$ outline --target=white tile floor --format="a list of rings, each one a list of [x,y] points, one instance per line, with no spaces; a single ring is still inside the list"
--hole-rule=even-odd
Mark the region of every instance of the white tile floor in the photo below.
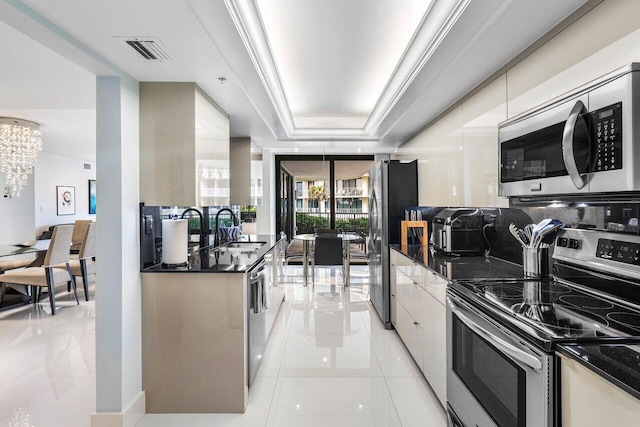
[[[352,287],[344,293],[340,277],[331,277],[328,269],[319,270],[315,291],[293,282],[297,267],[290,266],[291,283],[286,283],[286,298],[275,325],[254,384],[251,389],[249,405],[246,414],[193,414],[183,415],[147,414],[138,427],[261,426],[445,426],[445,412],[395,332],[385,330],[367,299],[366,267],[352,267]],[[81,306],[76,306],[70,295],[58,294],[58,303],[61,307],[54,318],[49,314],[47,301],[38,308],[32,306],[0,313],[0,426],[88,427],[90,414],[95,411],[95,337],[93,292],[90,302],[83,301],[80,290]],[[19,424],[27,415],[28,423]]]
[[[37,305],[24,306],[16,309],[0,312],[0,426],[24,427],[31,426],[43,427],[48,426],[88,427],[90,414],[95,411],[95,320],[93,284],[90,285],[90,302],[84,301],[84,292],[79,288],[80,305],[76,305],[72,295],[60,288],[56,294],[57,310],[55,316],[51,316],[48,299]]]

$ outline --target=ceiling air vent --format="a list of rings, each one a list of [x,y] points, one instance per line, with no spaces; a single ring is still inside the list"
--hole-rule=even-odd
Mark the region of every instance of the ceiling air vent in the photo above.
[[[146,36],[144,37],[116,37],[123,41],[145,59],[155,61],[164,61],[173,59],[169,51],[157,37]]]
[[[84,166],[84,170],[90,170],[92,169],[92,165],[89,163],[84,163],[83,166]]]

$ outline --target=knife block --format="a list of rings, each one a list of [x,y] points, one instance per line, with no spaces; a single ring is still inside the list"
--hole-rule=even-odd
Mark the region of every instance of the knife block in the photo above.
[[[408,230],[411,228],[422,228],[422,233],[421,242],[422,246],[428,246],[428,236],[427,221],[401,221],[401,245],[405,247],[408,243]]]

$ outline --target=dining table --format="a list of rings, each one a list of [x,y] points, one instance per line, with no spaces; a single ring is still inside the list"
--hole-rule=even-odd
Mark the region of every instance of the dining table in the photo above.
[[[21,255],[30,254],[39,254],[46,253],[49,247],[51,240],[49,239],[45,239],[43,240],[37,240],[33,245],[15,244],[10,244],[0,245],[0,258],[4,257]]]
[[[30,254],[35,255],[35,257],[28,266],[41,266],[44,262],[45,257],[51,241],[50,239],[36,240],[32,245],[26,244],[8,244],[0,245],[0,273],[2,272],[2,265],[4,260],[9,257],[13,257]],[[10,287],[24,295],[31,296],[31,286],[9,284]],[[2,282],[2,274],[0,274],[0,284]],[[4,306],[4,304],[0,304],[0,308]]]
[[[342,238],[345,279],[345,287],[350,286],[350,242],[362,238],[358,234],[352,233],[340,233],[334,236]],[[299,234],[293,237],[294,239],[303,241],[303,286],[308,286],[308,269],[310,246],[311,242],[314,242],[318,235],[316,234]]]

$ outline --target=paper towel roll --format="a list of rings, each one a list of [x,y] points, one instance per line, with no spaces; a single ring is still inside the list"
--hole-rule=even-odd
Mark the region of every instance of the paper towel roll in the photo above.
[[[184,219],[178,220],[162,220],[162,263],[168,265],[183,264],[187,263],[188,255],[188,220]]]

